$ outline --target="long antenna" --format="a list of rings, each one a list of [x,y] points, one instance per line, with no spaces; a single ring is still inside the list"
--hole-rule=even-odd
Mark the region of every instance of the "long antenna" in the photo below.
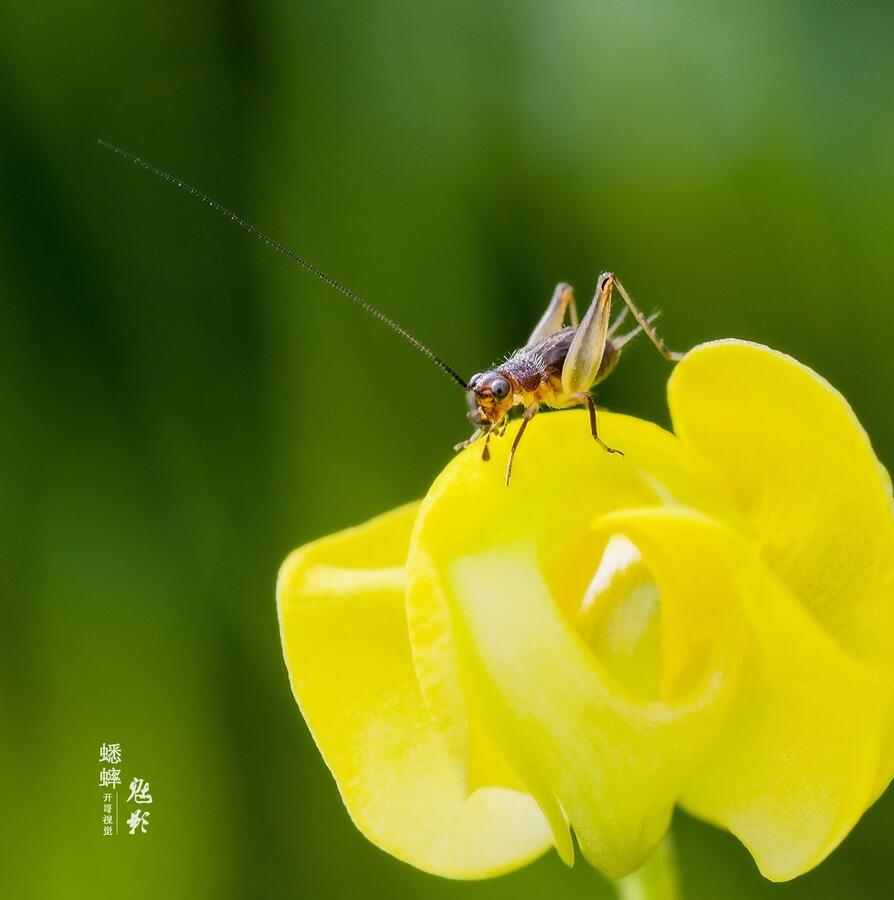
[[[223,215],[270,247],[284,255],[357,304],[406,340],[455,380],[464,390],[468,388],[466,381],[442,358],[396,322],[365,300],[361,296],[263,232],[189,184],[133,154],[100,138],[99,145],[181,189]]]

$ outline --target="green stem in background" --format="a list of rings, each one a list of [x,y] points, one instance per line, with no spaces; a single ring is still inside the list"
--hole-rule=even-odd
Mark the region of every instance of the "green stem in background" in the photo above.
[[[619,900],[681,900],[680,884],[675,851],[670,833],[637,871],[619,880],[615,884]]]

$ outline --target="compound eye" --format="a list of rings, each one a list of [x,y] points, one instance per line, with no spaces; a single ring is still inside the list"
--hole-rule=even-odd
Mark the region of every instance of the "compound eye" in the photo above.
[[[510,384],[505,378],[497,378],[492,381],[490,386],[493,394],[496,399],[501,400],[505,399],[508,395],[510,391]]]

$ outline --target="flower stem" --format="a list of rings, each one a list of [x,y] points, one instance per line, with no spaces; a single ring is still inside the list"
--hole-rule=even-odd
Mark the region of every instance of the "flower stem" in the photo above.
[[[640,869],[614,883],[620,900],[681,900],[679,876],[673,843],[669,833],[663,841],[647,859]]]

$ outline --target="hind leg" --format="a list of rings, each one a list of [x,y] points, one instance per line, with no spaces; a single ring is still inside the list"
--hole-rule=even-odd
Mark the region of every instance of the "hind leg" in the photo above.
[[[598,279],[596,293],[575,334],[564,361],[561,376],[562,389],[565,394],[575,394],[589,391],[595,381],[601,365],[605,349],[611,310],[611,297],[613,278],[609,273],[605,273]]]
[[[651,322],[654,317],[647,318],[644,314],[635,304],[626,290],[617,278],[609,272],[601,277],[607,277],[619,293],[636,320],[639,326],[646,334],[652,343],[666,360],[676,362],[683,358],[683,354],[671,351],[653,328]]]
[[[627,312],[627,307],[615,321],[609,331],[609,337],[615,350],[619,351],[624,346],[632,339],[642,332],[642,326],[637,324],[634,328],[615,338],[614,334],[622,322]],[[651,325],[660,316],[660,312],[656,311],[649,316],[646,321]]]
[[[526,346],[529,346],[544,338],[561,330],[565,319],[566,311],[569,313],[571,324],[575,326],[579,323],[572,287],[566,283],[559,283],[556,287],[552,298],[547,308],[528,339]]]

